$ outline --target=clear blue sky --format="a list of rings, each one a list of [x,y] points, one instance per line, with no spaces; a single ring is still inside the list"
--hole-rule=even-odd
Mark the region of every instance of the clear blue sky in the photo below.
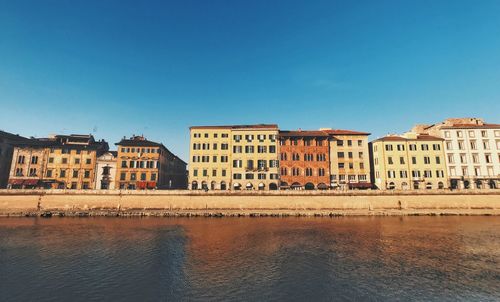
[[[91,133],[113,144],[125,135],[144,134],[150,139],[163,142],[172,151],[187,159],[189,125],[218,124],[276,123],[283,129],[331,127],[373,132],[372,138],[391,132],[403,132],[416,123],[433,123],[448,117],[473,116],[482,117],[491,122],[500,123],[500,1],[437,1],[332,1],[259,1],[203,1],[89,1],[45,1],[0,0],[0,129],[28,136],[45,136],[51,133]]]

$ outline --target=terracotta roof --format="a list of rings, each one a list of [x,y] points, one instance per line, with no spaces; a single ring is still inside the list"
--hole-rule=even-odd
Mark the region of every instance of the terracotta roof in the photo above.
[[[324,132],[330,135],[370,135],[371,133],[355,131],[351,130],[336,129],[332,129],[330,130],[321,130]]]
[[[126,139],[122,139],[120,142],[116,143],[115,144],[115,145],[120,146],[129,146],[150,147],[161,147],[166,148],[160,143],[154,142],[147,140],[142,140]]]
[[[448,126],[442,126],[441,129],[492,129],[490,128],[496,129],[500,129],[500,124],[488,124],[486,123],[481,125],[475,124],[455,124]]]
[[[191,126],[190,129],[269,129],[267,128],[274,129],[278,129],[278,125],[276,124],[256,124],[254,125],[231,125],[211,126]]]
[[[314,131],[307,130],[287,131],[284,130],[279,132],[279,135],[283,137],[328,137],[328,134],[322,131],[312,130]]]
[[[444,141],[444,139],[439,137],[427,135],[419,135],[415,138],[409,138],[401,136],[391,135],[390,135],[375,140],[371,142],[384,141]]]

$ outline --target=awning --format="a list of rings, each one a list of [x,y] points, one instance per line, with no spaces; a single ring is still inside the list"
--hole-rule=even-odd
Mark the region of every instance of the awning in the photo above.
[[[136,188],[139,189],[146,189],[147,185],[147,182],[143,181],[137,181],[136,184]]]
[[[24,185],[28,185],[33,186],[38,185],[39,181],[38,179],[28,179],[24,181]]]
[[[349,187],[352,188],[370,188],[372,187],[371,183],[349,183]]]
[[[23,179],[9,179],[9,184],[14,185],[22,185],[24,181]]]
[[[148,189],[152,189],[156,188],[156,182],[147,182],[147,187]]]
[[[321,183],[317,185],[317,188],[320,189],[328,189],[328,186],[326,184],[322,183]]]

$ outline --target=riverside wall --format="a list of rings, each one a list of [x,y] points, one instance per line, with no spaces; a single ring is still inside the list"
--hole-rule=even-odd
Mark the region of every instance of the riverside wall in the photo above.
[[[500,215],[500,192],[494,191],[358,191],[343,192],[331,191],[276,191],[256,192],[241,191],[237,192],[169,191],[84,190],[0,190],[0,215],[7,216],[31,212],[52,211],[66,212],[85,211],[96,212],[123,211],[147,213],[159,212],[172,213],[205,213],[244,214],[255,213],[268,214],[285,213],[289,215],[300,213],[306,215],[324,215],[328,214],[351,215],[408,215],[419,214]]]

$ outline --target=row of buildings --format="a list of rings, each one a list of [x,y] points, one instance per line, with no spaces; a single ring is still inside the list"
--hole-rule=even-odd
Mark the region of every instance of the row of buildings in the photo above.
[[[477,118],[450,119],[431,125],[418,125],[402,135],[388,135],[369,142],[370,133],[350,130],[337,130],[326,128],[310,131],[301,130],[291,131],[281,130],[274,124],[215,126],[194,126],[190,128],[189,170],[186,163],[167,149],[163,144],[150,141],[141,136],[124,138],[116,144],[117,151],[109,151],[109,146],[104,140],[96,141],[92,135],[55,135],[48,138],[26,138],[0,131],[0,188],[121,189],[259,190],[312,189],[324,190],[329,189],[345,190],[360,189],[401,190],[440,189],[497,189],[500,184],[500,124],[491,124]]]
[[[190,128],[189,189],[194,190],[244,190],[313,189],[338,189],[342,190],[357,189],[405,190],[432,189],[497,189],[500,183],[500,124],[489,124],[478,118],[463,118],[459,119],[448,119],[441,123],[430,125],[418,125],[403,135],[388,135],[369,142],[368,137],[371,133],[348,130],[321,129],[310,131],[283,131],[273,124],[218,126],[195,126]]]
[[[2,176],[0,186],[16,189],[37,188],[70,189],[183,189],[187,187],[186,163],[167,149],[163,144],[150,141],[141,136],[134,136],[128,139],[124,138],[116,144],[118,151],[109,151],[109,144],[103,140],[96,141],[92,135],[56,135],[46,138],[27,138],[2,132],[0,136],[0,171]]]

